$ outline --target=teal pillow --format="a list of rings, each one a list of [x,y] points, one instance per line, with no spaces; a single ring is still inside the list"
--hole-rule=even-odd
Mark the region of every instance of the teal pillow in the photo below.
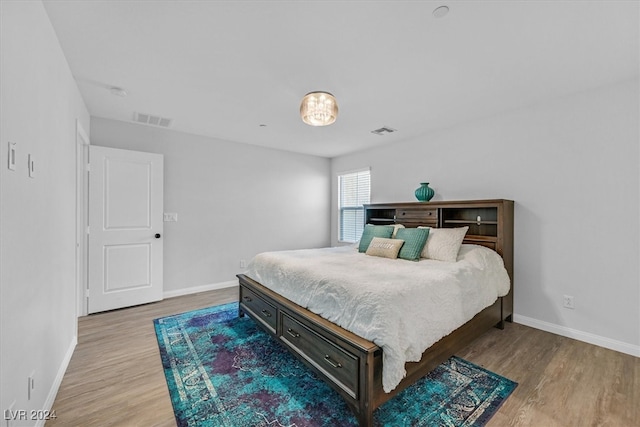
[[[402,259],[418,261],[420,258],[421,253],[426,243],[429,233],[429,228],[402,228],[397,230],[395,238],[398,239],[404,240],[405,242],[400,251],[397,257]]]
[[[359,252],[366,252],[367,248],[368,248],[371,241],[374,237],[391,238],[394,230],[394,226],[380,225],[375,225],[367,224],[364,228],[360,241],[359,246]]]

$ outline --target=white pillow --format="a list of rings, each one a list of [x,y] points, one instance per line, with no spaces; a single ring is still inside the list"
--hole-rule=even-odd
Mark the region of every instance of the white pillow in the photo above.
[[[394,230],[392,234],[392,238],[395,238],[397,233],[398,229],[403,228],[405,228],[405,226],[401,224],[393,224],[394,228]]]
[[[457,228],[430,228],[428,237],[421,254],[421,258],[452,262],[456,262],[458,253],[467,231],[470,227],[466,226]],[[430,227],[418,227],[421,228],[428,228]]]

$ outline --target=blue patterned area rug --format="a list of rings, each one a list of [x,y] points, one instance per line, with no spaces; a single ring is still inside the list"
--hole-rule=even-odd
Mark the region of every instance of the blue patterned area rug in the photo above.
[[[178,426],[288,427],[317,426],[357,426],[357,420],[341,397],[269,335],[261,330],[250,317],[238,317],[238,304],[232,303],[156,319],[154,323],[165,374]],[[518,384],[457,357],[452,357],[425,377],[374,411],[376,426],[482,426],[488,421]]]

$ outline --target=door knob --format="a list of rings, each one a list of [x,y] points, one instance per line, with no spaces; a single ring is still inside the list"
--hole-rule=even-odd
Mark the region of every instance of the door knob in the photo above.
[[[156,233],[155,236],[156,239],[158,239],[162,236],[161,235],[160,233]]]

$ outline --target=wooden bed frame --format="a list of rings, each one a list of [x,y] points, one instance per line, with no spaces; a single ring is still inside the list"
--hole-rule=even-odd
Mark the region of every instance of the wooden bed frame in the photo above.
[[[352,409],[361,426],[372,426],[374,410],[425,375],[492,327],[504,328],[504,321],[512,321],[513,304],[513,201],[500,199],[471,201],[415,203],[400,203],[365,205],[365,223],[378,224],[402,224],[407,227],[427,226],[434,227],[457,227],[466,225],[470,227],[463,243],[478,244],[492,248],[502,256],[512,284],[509,294],[500,298],[492,305],[484,309],[471,320],[440,340],[424,352],[419,362],[410,362],[405,365],[406,376],[395,389],[388,393],[384,392],[382,386],[382,350],[375,344],[328,321],[267,288],[244,274],[239,274],[239,310],[241,316],[247,314],[325,381],[343,397]]]

